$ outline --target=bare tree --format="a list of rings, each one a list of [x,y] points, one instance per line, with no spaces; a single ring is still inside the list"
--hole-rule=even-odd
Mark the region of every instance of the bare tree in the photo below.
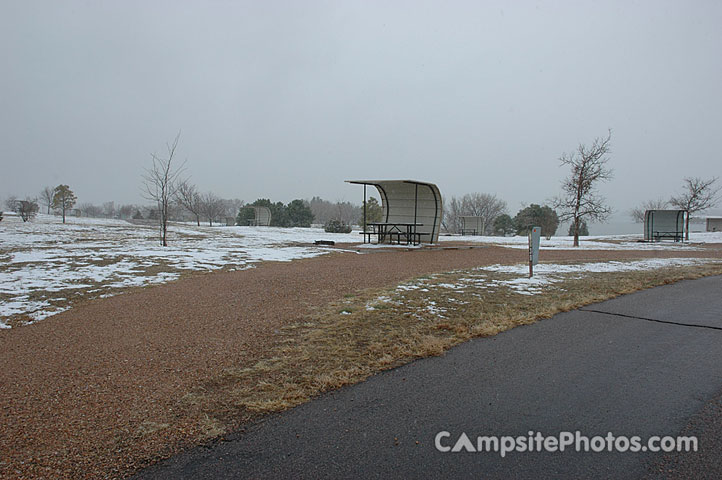
[[[687,211],[685,222],[685,239],[689,241],[689,225],[690,215],[694,213],[709,209],[715,206],[719,200],[718,195],[720,191],[720,187],[714,185],[718,177],[705,180],[697,177],[688,177],[684,179],[684,192],[677,196],[673,196],[670,200],[669,203],[678,208]]]
[[[77,200],[77,198],[68,185],[61,184],[54,189],[53,202],[52,207],[60,210],[62,214],[63,223],[66,223],[66,213],[73,208]]]
[[[201,209],[203,216],[209,221],[209,226],[213,226],[213,221],[218,219],[225,211],[225,205],[222,199],[209,192],[201,196]]]
[[[463,214],[462,209],[462,202],[455,197],[450,197],[452,198],[444,203],[444,209],[442,219],[442,225],[445,230],[450,233],[456,233],[460,231],[460,218]]]
[[[359,217],[360,213],[360,208],[354,205],[347,201],[337,201],[335,205],[336,209],[336,218],[346,225],[352,225],[355,220]],[[318,219],[315,220],[320,223]]]
[[[579,235],[582,221],[605,221],[611,212],[611,207],[605,204],[605,199],[596,192],[596,185],[601,181],[607,181],[613,177],[613,171],[606,166],[609,159],[607,155],[610,151],[611,131],[610,129],[607,136],[596,138],[590,147],[579,143],[576,150],[570,153],[563,153],[559,160],[562,166],[567,166],[571,168],[570,175],[562,181],[562,195],[554,199],[554,207],[560,211],[559,220],[564,221],[571,220],[573,227],[574,237],[573,246],[579,247]]]
[[[244,205],[244,201],[236,198],[237,199],[224,199],[223,202],[224,210],[223,215],[226,217],[233,218],[234,220],[238,212]]]
[[[337,212],[336,212],[332,203],[317,196],[313,196],[308,202],[311,209],[317,222],[325,224],[331,220],[336,219]]]
[[[479,217],[481,222],[481,235],[490,235],[493,230],[493,221],[500,215],[506,212],[506,202],[491,194],[483,193],[473,193],[462,196],[462,207],[463,215],[474,216]]]
[[[491,194],[485,193],[470,193],[463,196],[459,199],[452,197],[450,201],[446,203],[444,216],[442,222],[445,229],[450,232],[458,233],[461,229],[461,216],[471,216],[480,217],[481,221],[481,235],[489,235],[493,233],[493,222],[500,215],[506,212],[507,205],[505,201]]]
[[[186,179],[180,182],[179,182],[175,196],[176,202],[194,216],[199,227],[200,225],[200,220],[202,205],[201,196],[198,192],[195,186]]]
[[[27,197],[25,200],[18,200],[13,198],[12,200],[8,200],[7,205],[10,209],[19,215],[24,222],[26,222],[32,218],[34,218],[38,211],[39,207],[36,199]]]
[[[103,209],[103,215],[108,218],[113,218],[115,215],[116,210],[115,208],[115,204],[112,200],[108,202],[104,202],[102,207]]]
[[[154,153],[151,154],[152,162],[152,166],[148,168],[143,176],[143,196],[147,199],[155,202],[158,209],[158,215],[160,234],[160,244],[167,247],[167,225],[169,217],[169,203],[175,196],[178,178],[182,172],[184,163],[177,168],[173,168],[173,161],[179,140],[180,136],[180,131],[171,144],[166,144],[167,153],[167,157],[161,157]]]
[[[315,195],[311,200],[306,201],[310,208],[314,216],[314,223],[326,224],[332,220],[338,220],[347,225],[350,225],[357,221],[363,215],[362,206],[355,205],[347,201],[337,201],[335,203],[322,199]]]
[[[18,200],[16,196],[14,195],[10,195],[5,201],[5,205],[8,210],[10,211],[14,211],[15,205]]]
[[[41,190],[40,195],[40,201],[43,205],[47,207],[47,214],[50,214],[51,208],[53,204],[54,190],[51,186],[46,186]]]
[[[136,210],[135,206],[131,204],[125,204],[120,206],[118,210],[119,216],[120,218],[125,219],[131,218],[133,214]]]
[[[640,206],[630,210],[629,214],[636,223],[643,223],[644,221],[645,212],[648,210],[662,210],[666,209],[669,205],[669,201],[662,199],[656,199],[643,202]]]
[[[101,216],[103,212],[102,208],[96,205],[89,203],[85,203],[78,205],[78,209],[82,212],[83,216],[91,217],[96,218]]]

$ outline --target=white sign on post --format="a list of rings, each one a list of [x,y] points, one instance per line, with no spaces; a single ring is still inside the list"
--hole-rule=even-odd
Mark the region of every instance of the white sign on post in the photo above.
[[[536,226],[531,228],[529,235],[529,277],[531,278],[533,275],[533,265],[539,264],[538,263],[540,245],[541,227]]]

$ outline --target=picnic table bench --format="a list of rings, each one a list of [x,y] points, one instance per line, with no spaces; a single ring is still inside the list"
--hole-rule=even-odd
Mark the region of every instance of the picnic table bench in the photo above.
[[[675,242],[682,241],[683,239],[683,233],[678,231],[653,231],[653,237],[655,241],[659,241],[664,238],[674,239]]]
[[[407,222],[369,222],[366,227],[371,227],[371,230],[365,230],[360,232],[364,237],[364,243],[371,243],[371,236],[377,236],[377,243],[383,243],[388,237],[392,244],[395,236],[397,244],[402,244],[402,239],[408,244],[417,245],[421,243],[421,238],[422,234],[417,231],[418,226],[423,226],[423,223]]]

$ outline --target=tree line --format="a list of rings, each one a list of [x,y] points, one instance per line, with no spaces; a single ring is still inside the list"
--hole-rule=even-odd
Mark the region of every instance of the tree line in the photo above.
[[[85,216],[158,220],[161,245],[167,245],[167,224],[169,220],[194,220],[198,226],[203,219],[209,224],[232,221],[238,225],[247,225],[255,213],[249,206],[266,206],[271,210],[273,226],[309,226],[315,222],[326,226],[327,231],[347,231],[354,222],[363,227],[363,210],[368,221],[381,221],[382,207],[372,196],[366,204],[356,205],[346,202],[330,202],[317,197],[307,200],[296,199],[286,204],[261,198],[248,205],[237,199],[223,199],[210,192],[202,192],[184,176],[185,162],[177,166],[174,162],[181,132],[167,145],[165,155],[151,154],[151,165],[143,175],[143,197],[154,202],[154,206],[120,205],[116,207],[114,202],[106,202],[99,206],[84,202],[74,210],[78,199],[67,184],[44,188],[38,196],[22,199],[12,196],[5,201],[6,207],[27,221],[34,217],[43,205],[48,214],[52,211],[63,216],[63,223],[70,212],[80,210]],[[550,201],[551,205],[533,204],[523,207],[513,218],[508,214],[506,201],[487,193],[469,193],[457,198],[453,196],[444,203],[442,226],[448,233],[461,233],[461,216],[471,216],[480,218],[482,235],[526,234],[532,225],[542,226],[542,235],[549,237],[555,234],[560,222],[570,221],[568,234],[574,237],[574,245],[579,246],[579,236],[588,235],[588,222],[607,220],[612,210],[597,190],[598,185],[613,178],[613,170],[608,167],[611,139],[611,129],[606,136],[597,138],[589,145],[580,143],[574,151],[560,155],[560,165],[569,169],[569,175],[561,181],[561,194]],[[646,210],[672,207],[687,211],[685,230],[689,240],[689,215],[715,207],[719,200],[718,178],[686,177],[680,194],[664,199],[650,200],[629,212],[634,220],[642,221]]]

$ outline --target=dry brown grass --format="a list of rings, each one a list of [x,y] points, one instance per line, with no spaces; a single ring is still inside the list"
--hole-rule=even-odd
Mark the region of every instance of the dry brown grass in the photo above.
[[[555,314],[643,289],[688,279],[722,274],[722,262],[712,262],[701,265],[622,273],[566,274],[559,282],[543,286],[537,295],[521,295],[501,282],[512,279],[512,275],[477,270],[453,272],[419,278],[396,289],[374,289],[347,296],[314,312],[306,321],[288,326],[280,331],[275,346],[262,361],[244,367],[229,369],[185,397],[181,404],[214,425],[213,433],[231,428],[260,414],[282,411],[300,404],[324,392],[361,381],[373,374],[407,363],[417,358],[440,355],[451,347],[474,337],[491,336],[519,325],[529,324]],[[448,288],[452,284],[463,284],[464,288]]]

